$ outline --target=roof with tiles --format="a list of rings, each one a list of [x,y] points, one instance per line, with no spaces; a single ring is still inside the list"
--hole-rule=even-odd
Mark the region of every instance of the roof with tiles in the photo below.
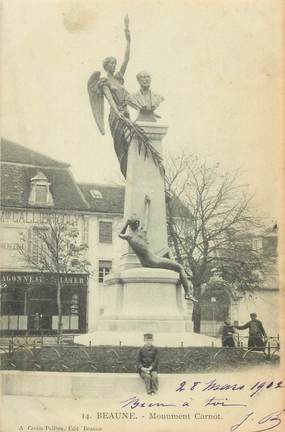
[[[40,208],[40,206],[32,206],[28,203],[31,187],[31,179],[35,178],[40,171],[45,175],[50,185],[50,189],[54,202],[53,209],[72,210],[88,210],[88,205],[84,198],[69,169],[69,165],[44,156],[39,153],[30,150],[24,147],[6,140],[2,140],[1,145],[1,206],[6,207],[29,208],[33,207]]]
[[[109,213],[116,213],[123,214],[124,209],[125,186],[115,186],[98,184],[84,183],[78,183],[79,186],[85,198],[89,205],[91,211]]]
[[[85,198],[89,205],[91,211],[109,213],[114,213],[123,214],[124,208],[125,186],[111,185],[106,185],[94,183],[78,183],[79,186]],[[175,198],[174,205],[174,217],[189,217],[189,211],[178,198]],[[174,198],[166,196],[166,199],[174,200]]]
[[[8,140],[4,138],[1,138],[0,159],[2,161],[14,163],[18,163],[27,165],[31,165],[43,167],[51,167],[66,168],[70,166],[68,163],[58,161],[21,145]]]
[[[28,203],[31,187],[31,180],[36,179],[40,171],[45,176],[50,184],[50,191],[53,197],[54,205],[50,208],[64,210],[76,210],[90,212],[116,214],[123,214],[124,210],[125,186],[99,184],[95,183],[76,183],[69,168],[69,164],[55,160],[8,140],[2,139],[1,144],[1,205],[5,207],[28,208],[34,207],[39,208],[41,206],[32,206]],[[175,199],[175,216],[180,217],[189,212],[180,200]]]

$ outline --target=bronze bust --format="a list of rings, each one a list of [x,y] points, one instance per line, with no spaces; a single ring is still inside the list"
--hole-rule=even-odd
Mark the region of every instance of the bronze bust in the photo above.
[[[133,102],[137,106],[139,111],[139,115],[137,120],[144,121],[156,121],[156,118],[159,118],[159,116],[153,112],[159,107],[160,103],[164,101],[163,97],[157,94],[152,92],[151,87],[151,77],[149,73],[145,71],[140,71],[136,76],[138,81],[140,85],[140,91],[132,95]]]

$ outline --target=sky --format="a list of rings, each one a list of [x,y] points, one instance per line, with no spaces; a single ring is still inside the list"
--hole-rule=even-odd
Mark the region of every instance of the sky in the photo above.
[[[241,182],[248,184],[256,195],[255,204],[272,219],[277,216],[281,194],[282,154],[281,150],[284,91],[282,85],[284,71],[282,63],[282,1],[276,0],[127,0],[2,0],[1,99],[2,136],[53,158],[70,163],[76,180],[80,182],[118,183],[122,181],[107,122],[105,136],[101,136],[92,116],[86,86],[90,75],[96,70],[102,70],[102,59],[111,55],[122,61],[125,47],[123,16],[128,13],[130,19],[131,41],[131,57],[125,77],[125,86],[131,93],[139,90],[135,75],[141,69],[151,72],[153,91],[164,96],[165,100],[157,112],[161,115],[161,122],[170,128],[163,142],[165,154],[183,150],[211,163],[219,162],[227,170],[242,169]]]

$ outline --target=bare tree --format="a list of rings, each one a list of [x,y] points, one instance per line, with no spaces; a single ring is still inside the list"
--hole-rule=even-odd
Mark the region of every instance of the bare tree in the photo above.
[[[223,173],[219,164],[209,165],[205,162],[201,163],[196,157],[183,154],[177,157],[169,158],[166,166],[165,185],[167,194],[172,198],[167,200],[168,226],[169,240],[178,261],[188,270],[193,286],[195,295],[200,301],[201,297],[201,287],[210,280],[213,275],[218,275],[230,284],[234,284],[241,290],[247,290],[252,288],[260,282],[261,274],[266,271],[265,261],[258,252],[253,249],[249,240],[249,232],[260,225],[260,221],[253,213],[251,209],[252,198],[249,194],[247,185],[240,184],[240,174],[238,170],[232,173]],[[200,332],[200,322],[201,316],[199,304],[194,306],[193,319],[195,332]]]
[[[87,244],[80,242],[80,234],[77,227],[63,223],[59,217],[49,218],[48,223],[43,226],[34,226],[29,240],[21,233],[21,242],[27,245],[19,249],[19,253],[28,265],[52,279],[56,286],[57,292],[58,323],[57,336],[57,342],[60,343],[62,332],[62,303],[61,299],[62,287],[62,276],[67,274],[82,273],[89,273],[88,269],[90,265],[86,258]]]

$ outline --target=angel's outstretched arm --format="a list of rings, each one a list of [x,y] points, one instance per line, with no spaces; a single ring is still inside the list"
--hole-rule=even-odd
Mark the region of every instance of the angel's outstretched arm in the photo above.
[[[127,66],[129,61],[130,55],[130,43],[131,39],[129,27],[129,20],[128,15],[126,15],[125,20],[125,36],[127,41],[127,45],[126,48],[123,62],[120,68],[120,72],[123,76],[125,74]]]

